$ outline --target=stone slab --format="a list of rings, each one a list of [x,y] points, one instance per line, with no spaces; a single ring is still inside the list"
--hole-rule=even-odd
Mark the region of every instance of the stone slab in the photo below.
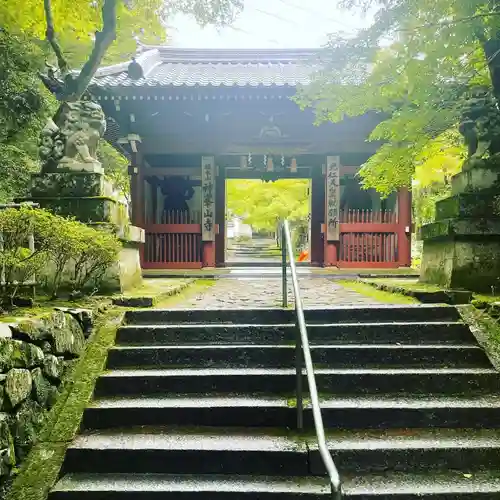
[[[439,201],[436,204],[436,213],[435,220],[439,221],[452,218],[467,218],[471,217],[488,218],[493,219],[500,216],[500,197],[496,192],[486,191],[467,193],[461,193]]]
[[[449,237],[458,237],[462,238],[473,237],[500,237],[500,219],[495,219],[487,218],[481,219],[477,218],[469,219],[450,219],[434,222],[426,225],[421,228],[420,235],[421,239],[425,241],[432,240],[441,239]]]
[[[500,239],[497,231],[497,237],[487,238],[462,238],[451,234],[445,237],[424,240],[424,245],[420,281],[440,285],[446,288],[459,288],[481,292],[491,292],[491,287],[498,287],[500,274]]]
[[[59,163],[57,170],[63,172],[77,172],[98,173],[104,173],[104,170],[100,162],[86,163],[83,162],[79,163]]]
[[[114,197],[115,191],[112,184],[106,179],[102,173],[72,172],[59,172],[57,173],[45,173],[33,174],[31,178],[31,196],[36,197],[98,197],[103,196],[110,197]]]
[[[453,195],[470,192],[476,192],[485,189],[495,188],[500,193],[500,169],[486,165],[481,167],[476,167],[472,169],[463,171],[453,176],[451,181],[452,193]]]
[[[145,230],[139,227],[131,225],[126,225],[118,226],[113,224],[105,223],[94,223],[89,225],[97,229],[104,229],[115,234],[122,243],[129,244],[134,244],[138,245],[144,243],[145,243]]]
[[[40,204],[40,207],[48,210],[58,215],[65,217],[74,217],[81,222],[88,223],[104,222],[113,224],[119,226],[126,224],[128,220],[128,213],[127,206],[110,197],[42,197],[36,198],[34,197],[29,200]]]

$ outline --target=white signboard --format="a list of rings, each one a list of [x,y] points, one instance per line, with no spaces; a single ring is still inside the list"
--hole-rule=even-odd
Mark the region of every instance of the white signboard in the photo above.
[[[202,241],[215,241],[215,236],[215,164],[214,157],[202,157]]]

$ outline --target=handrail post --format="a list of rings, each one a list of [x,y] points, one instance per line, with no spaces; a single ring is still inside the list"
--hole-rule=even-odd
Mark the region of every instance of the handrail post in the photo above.
[[[302,373],[303,361],[303,350],[302,341],[299,324],[297,322],[296,329],[296,347],[295,351],[296,367],[296,395],[297,417],[297,430],[302,431],[304,427],[303,422],[303,377]],[[297,300],[297,297],[294,298]]]
[[[286,309],[288,306],[288,298],[287,275],[287,249],[285,229],[284,224],[281,224],[281,237],[282,263],[282,307]],[[289,257],[292,258],[292,256]]]

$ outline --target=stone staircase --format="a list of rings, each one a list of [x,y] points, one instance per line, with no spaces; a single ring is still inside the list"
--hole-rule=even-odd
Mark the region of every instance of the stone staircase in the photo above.
[[[271,239],[255,238],[246,242],[230,241],[228,245],[227,254],[227,262],[245,262],[249,263],[256,262],[281,262],[281,256],[274,240]]]
[[[80,434],[68,449],[59,481],[50,494],[50,500],[81,500],[258,499],[275,500],[332,498],[317,448],[310,409],[304,410],[305,436],[295,433],[293,312],[277,310],[179,311],[148,310],[127,312],[126,324],[119,329],[115,346],[109,353],[107,370],[97,381],[94,399],[84,414]],[[344,483],[344,498],[409,500],[423,497],[435,500],[500,499],[500,378],[455,309],[450,307],[374,307],[305,311],[328,444]]]

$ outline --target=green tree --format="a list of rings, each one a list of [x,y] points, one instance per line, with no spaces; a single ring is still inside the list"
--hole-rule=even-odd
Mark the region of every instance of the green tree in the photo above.
[[[279,220],[287,218],[296,224],[301,223],[307,224],[307,219],[309,212],[309,182],[305,180],[298,180],[282,179],[274,182],[265,182],[258,180],[232,180],[227,182],[227,204],[228,212],[244,218],[245,223],[250,224],[255,230],[271,232],[275,231]]]
[[[136,37],[145,43],[162,43],[165,39],[163,16],[175,11],[193,14],[200,24],[230,22],[241,7],[239,0],[174,0],[166,3],[161,0],[84,0],[27,0],[14,5],[7,1],[0,2],[0,17],[2,24],[0,31],[0,157],[0,202],[10,201],[14,197],[27,195],[30,175],[38,169],[38,136],[48,117],[54,114],[57,108],[55,98],[43,89],[38,76],[44,68],[44,61],[56,62],[66,85],[59,97],[63,100],[76,100],[83,93],[99,64],[120,62],[132,56],[136,49]],[[128,189],[127,160],[105,143],[101,143],[99,155],[108,175],[125,193]],[[74,78],[70,69],[83,66],[82,71]]]
[[[0,96],[0,202],[10,201],[13,197],[26,195],[29,184],[30,174],[38,170],[37,155],[38,134],[45,121],[57,109],[54,100],[43,88],[37,76],[43,62],[43,51],[26,36],[11,34],[4,29],[0,34]]]
[[[146,41],[165,39],[165,30],[162,22],[165,15],[174,12],[184,12],[193,14],[200,24],[223,24],[232,20],[235,14],[241,7],[241,0],[173,0],[165,2],[161,0],[42,0],[26,0],[13,7],[7,2],[0,3],[0,17],[3,23],[3,28],[13,32],[20,32],[37,39],[45,38],[54,52],[61,79],[52,78],[51,86],[57,87],[59,99],[63,101],[76,101],[82,97],[96,71],[107,55],[114,57],[133,52],[134,39],[138,37]],[[71,61],[64,52],[66,48],[73,56],[73,63],[84,63],[77,73],[71,71]],[[81,61],[82,47],[89,47],[89,54]]]
[[[485,85],[491,88],[498,100],[500,96],[500,4],[494,0],[344,0],[343,5],[354,12],[376,9],[374,23],[354,36],[332,35],[323,56],[324,70],[315,77],[311,85],[299,90],[296,100],[302,106],[314,107],[318,121],[339,121],[345,116],[359,116],[369,112],[379,113],[381,122],[372,133],[370,139],[384,141],[383,145],[362,168],[360,174],[365,188],[375,188],[384,195],[401,186],[410,186],[417,165],[428,170],[441,169],[443,165],[432,156],[438,151],[443,162],[460,150],[460,139],[454,131],[459,123],[465,100],[473,88]]]

